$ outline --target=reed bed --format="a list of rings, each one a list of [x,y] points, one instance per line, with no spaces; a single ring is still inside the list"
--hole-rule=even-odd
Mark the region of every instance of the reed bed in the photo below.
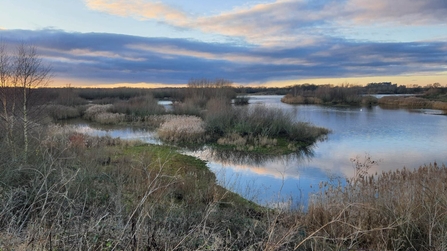
[[[407,97],[386,96],[379,99],[378,104],[381,105],[388,106],[401,107],[419,109],[434,109],[447,110],[447,102],[437,101],[433,101],[420,97],[413,97],[415,96]]]
[[[295,96],[294,96],[291,94],[286,94],[282,99],[281,97],[281,102],[289,104],[322,104],[323,102],[320,98],[314,97],[307,97],[299,95]]]

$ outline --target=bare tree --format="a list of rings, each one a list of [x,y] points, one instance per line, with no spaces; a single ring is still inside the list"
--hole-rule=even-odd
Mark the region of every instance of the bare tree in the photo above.
[[[36,51],[35,47],[26,45],[23,43],[19,45],[14,53],[9,53],[4,44],[0,44],[0,82],[1,80],[0,93],[1,103],[3,107],[3,113],[1,117],[6,126],[6,138],[8,143],[12,143],[13,132],[16,126],[15,121],[19,121],[21,126],[21,130],[23,138],[24,156],[26,161],[29,147],[29,131],[32,121],[32,117],[34,109],[31,98],[35,89],[39,87],[46,87],[51,78],[51,68],[43,63]]]
[[[2,130],[4,133],[8,147],[11,143],[13,129],[14,125],[14,117],[11,115],[15,113],[15,103],[16,94],[15,96],[16,89],[14,88],[14,84],[12,80],[12,59],[10,53],[9,54],[6,47],[4,43],[0,43],[0,96],[2,108],[2,114],[0,115]]]

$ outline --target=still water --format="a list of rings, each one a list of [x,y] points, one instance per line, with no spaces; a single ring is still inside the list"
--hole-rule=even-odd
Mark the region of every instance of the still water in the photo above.
[[[336,180],[352,176],[354,168],[351,159],[356,158],[362,160],[367,156],[379,163],[368,170],[372,174],[378,172],[393,170],[405,167],[411,169],[434,162],[447,164],[447,116],[439,115],[440,111],[430,110],[385,109],[376,106],[371,108],[347,107],[328,107],[312,105],[292,105],[280,103],[281,96],[253,96],[250,100],[250,106],[261,105],[280,108],[290,112],[297,120],[311,123],[317,126],[328,128],[332,131],[325,141],[318,142],[307,151],[288,156],[269,158],[262,156],[251,156],[228,153],[217,153],[207,148],[197,151],[185,150],[185,153],[198,157],[206,161],[211,170],[216,173],[218,181],[227,188],[242,195],[248,199],[264,205],[279,206],[285,203],[294,205],[305,205],[308,199],[309,194],[315,191],[321,181]],[[132,132],[138,138],[145,140],[151,143],[157,143],[154,137],[139,131],[124,129],[124,137],[132,138]],[[107,130],[106,134],[123,137],[112,130]],[[101,129],[96,134],[100,135]],[[89,127],[85,125],[84,129]]]

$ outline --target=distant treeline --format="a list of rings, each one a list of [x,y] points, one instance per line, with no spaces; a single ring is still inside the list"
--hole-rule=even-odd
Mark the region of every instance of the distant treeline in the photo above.
[[[343,99],[349,96],[353,96],[369,94],[420,94],[429,93],[431,99],[435,95],[447,92],[447,87],[441,87],[439,83],[436,83],[422,87],[417,85],[409,86],[399,85],[388,82],[370,83],[365,86],[361,86],[348,84],[340,85],[332,85],[302,84],[293,86],[281,87],[254,87],[236,86],[230,81],[224,79],[220,79],[211,81],[206,79],[199,79],[195,80],[190,80],[187,87],[140,88],[123,87],[113,88],[76,88],[71,86],[55,88],[40,88],[35,90],[39,95],[40,99],[48,101],[52,100],[57,103],[71,106],[83,104],[93,101],[96,103],[111,103],[115,100],[128,100],[137,97],[147,96],[149,95],[156,99],[162,100],[184,101],[192,97],[202,96],[205,100],[207,96],[213,96],[217,92],[229,97],[253,95],[283,95],[308,97],[315,97],[316,93],[320,95],[324,103],[333,101],[333,95],[338,99]],[[353,98],[352,102],[358,102],[357,98]]]
[[[412,94],[417,95],[424,99],[428,99],[434,101],[445,101],[447,92],[447,88],[443,87],[438,83],[436,83],[423,87],[415,85],[410,87],[401,85],[393,84],[390,82],[382,82],[378,83],[370,83],[365,86],[361,86],[348,84],[344,84],[339,86],[327,85],[304,84],[291,87],[289,91],[282,100],[284,103],[299,104],[313,104],[336,105],[372,105],[377,103],[377,98],[368,95],[377,94]]]

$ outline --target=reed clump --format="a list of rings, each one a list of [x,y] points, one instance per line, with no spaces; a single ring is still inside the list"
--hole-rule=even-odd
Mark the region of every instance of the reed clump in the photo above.
[[[376,163],[368,157],[363,161],[357,159],[353,160],[355,167],[355,176],[337,184],[327,182],[320,185],[320,193],[313,196],[309,203],[306,225],[311,232],[316,232],[309,244],[320,250],[360,249],[377,250],[445,250],[447,246],[447,215],[445,211],[447,207],[447,166],[435,163],[423,166],[415,170],[404,169],[372,175],[368,175],[367,168]]]

